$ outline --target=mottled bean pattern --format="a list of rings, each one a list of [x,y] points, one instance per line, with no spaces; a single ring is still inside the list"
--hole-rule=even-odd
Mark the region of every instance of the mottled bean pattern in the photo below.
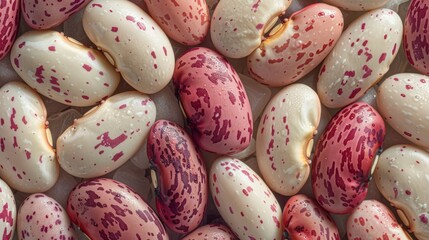
[[[200,224],[203,219],[207,205],[208,189],[207,175],[204,162],[198,150],[189,135],[179,126],[171,121],[159,120],[153,125],[149,133],[147,147],[147,154],[153,170],[157,175],[157,179],[154,179],[158,185],[156,189],[157,196],[156,205],[160,217],[166,225],[176,232],[186,234],[193,230]]]
[[[206,0],[176,1],[154,0],[145,0],[145,2],[151,15],[164,31],[167,35],[176,41],[185,45],[197,45],[203,42],[208,32],[210,24],[210,15]]]
[[[19,0],[1,0],[0,3],[0,60],[4,58],[8,53],[12,46],[16,36],[19,24],[19,15],[20,11],[19,6]]]
[[[250,105],[247,94],[239,77],[233,67],[229,64],[225,58],[212,50],[205,48],[193,48],[182,56],[177,60],[173,80],[176,92],[179,98],[188,122],[192,137],[199,146],[205,150],[221,154],[231,154],[236,153],[246,148],[250,143],[253,131],[253,120]]]
[[[19,240],[44,239],[73,240],[77,240],[78,237],[70,220],[66,212],[58,202],[42,193],[37,193],[31,195],[24,200],[19,209],[17,217],[17,231]]]
[[[404,33],[403,44],[406,55],[410,64],[419,71],[424,74],[429,75],[429,28],[428,24],[429,18],[429,3],[424,0],[412,0],[408,10],[404,25]]]
[[[359,204],[364,200],[367,194],[368,184],[372,176],[371,169],[374,163],[375,158],[383,142],[385,133],[385,127],[381,116],[368,104],[362,102],[358,102],[345,107],[332,118],[317,143],[312,166],[312,186],[315,197],[319,204],[329,212],[340,214],[349,213]]]
[[[306,240],[317,239],[336,240],[340,240],[339,232],[335,223],[329,214],[322,208],[314,200],[303,194],[298,194],[290,198],[286,203],[283,213],[283,226],[288,235],[288,239],[297,239]]]
[[[142,240],[143,239],[168,240],[168,236],[161,222],[158,218],[156,214],[146,202],[136,193],[126,185],[111,179],[99,178],[82,182],[73,189],[69,196],[67,206],[67,212],[72,222],[81,228],[82,231],[91,239],[111,240],[130,239]]]
[[[42,0],[44,1],[36,0],[21,0],[21,6],[24,19],[29,26],[35,29],[48,29],[57,26],[62,23],[72,15],[77,12],[85,6],[91,0]]]
[[[249,73],[253,78],[262,83],[274,87],[287,85],[297,81],[308,73],[320,64],[330,52],[341,35],[343,28],[343,17],[341,11],[335,7],[326,4],[318,3],[309,6],[293,14],[274,35],[267,38],[247,59],[247,65]]]

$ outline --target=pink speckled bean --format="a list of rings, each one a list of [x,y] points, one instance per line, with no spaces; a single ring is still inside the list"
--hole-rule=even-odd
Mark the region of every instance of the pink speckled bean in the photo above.
[[[276,198],[268,187],[264,182],[253,170],[240,160],[227,157],[221,157],[214,162],[211,168],[209,182],[212,197],[219,212],[222,217],[236,235],[241,239],[247,239],[262,240],[269,239],[278,240],[282,239],[282,212],[279,204]]]
[[[412,0],[405,19],[404,28],[404,34],[403,43],[404,49],[406,53],[407,58],[410,64],[419,71],[424,74],[429,75],[429,45],[428,41],[429,37],[429,28],[428,24],[429,18],[429,2],[425,0]]]
[[[412,239],[397,222],[392,212],[384,205],[376,200],[364,200],[350,215],[347,221],[347,236],[349,240],[372,239],[396,239],[401,240]]]
[[[169,83],[172,77],[174,69],[174,53],[169,39],[155,21],[137,5],[129,1],[119,0],[93,0],[85,9],[82,20],[84,30],[88,37],[96,46],[102,50],[111,62],[116,67],[123,77],[126,82],[138,91],[148,94],[152,94],[160,91]]]
[[[156,207],[162,221],[175,232],[186,234],[195,229],[200,224],[203,219],[207,205],[208,188],[207,175],[203,159],[189,135],[179,126],[172,122],[164,120],[158,120],[152,127],[149,133],[147,145],[147,154],[152,167],[153,175],[152,176],[156,186]]]
[[[377,153],[381,147],[385,133],[385,126],[381,116],[369,104],[362,102],[358,102],[345,107],[332,118],[319,140],[318,140],[312,165],[312,188],[316,199],[321,206],[331,213],[342,214],[349,213],[364,200],[367,194],[368,186],[372,173]]]
[[[306,7],[295,13],[271,36],[264,40],[261,44],[247,59],[247,66],[250,74],[253,78],[262,83],[271,86],[282,86],[290,84],[300,79],[320,64],[329,53],[335,45],[342,32],[343,26],[343,17],[341,12],[338,8],[322,3],[317,3]]]
[[[319,78],[317,84],[317,91],[321,101],[324,105],[330,108],[336,108],[343,107],[355,101],[365,94],[365,92],[378,82],[389,69],[390,65],[398,53],[402,37],[403,28],[401,19],[397,13],[389,9],[378,9],[366,13],[362,15],[350,24],[348,28],[345,30],[335,46],[323,63],[319,73]]]
[[[20,10],[19,5],[19,0],[4,0],[0,2],[0,60],[2,60],[8,53],[12,46],[16,36],[19,24],[19,14]]]
[[[22,192],[33,193],[47,191],[54,185],[58,178],[59,174],[59,168],[52,145],[51,135],[46,124],[47,113],[43,101],[38,94],[22,82],[9,82],[0,89],[0,176],[10,187]]]
[[[79,184],[73,189],[69,196],[66,210],[72,222],[78,226],[90,239],[133,239],[168,240],[169,238],[161,222],[155,213],[147,203],[136,193],[126,185],[111,179],[100,178],[86,181]]]
[[[205,48],[193,48],[178,59],[176,63],[176,67],[173,78],[173,82],[188,122],[193,139],[202,149],[220,154],[231,154],[239,152],[247,147],[250,143],[252,137],[253,127],[253,123],[251,109],[247,94],[239,77],[231,65],[227,62],[225,58],[212,50]]]
[[[17,213],[15,200],[13,192],[10,188],[4,181],[0,179],[0,235],[2,240],[12,240],[15,232],[16,218]]]
[[[339,232],[335,223],[329,214],[317,204],[317,202],[303,194],[299,194],[290,198],[286,203],[283,213],[283,226],[288,235],[288,239],[301,240],[323,239],[330,240],[339,240],[340,238]]]
[[[374,173],[374,179],[378,189],[396,210],[403,223],[418,239],[423,240],[429,239],[429,193],[428,189],[429,183],[429,153],[411,145],[396,145],[389,148],[382,153]]]
[[[382,7],[382,6],[386,4],[389,0],[323,0],[323,1],[332,5],[340,7],[346,10],[355,11],[366,11],[371,10]]]
[[[53,199],[41,193],[37,193],[31,195],[25,199],[19,209],[17,217],[17,231],[19,240],[42,239],[54,239],[77,240],[78,238],[73,226],[66,212],[60,204]]]
[[[210,21],[209,11],[206,0],[175,1],[145,0],[145,2],[151,15],[169,37],[182,44],[187,45],[197,45],[204,41],[209,29],[209,19]]]
[[[407,139],[425,149],[429,150],[429,119],[428,115],[429,111],[429,77],[421,74],[402,73],[391,76],[382,83],[378,89],[377,98],[377,103],[379,110],[383,117],[390,126]]]
[[[238,240],[238,239],[234,234],[227,226],[220,224],[209,224],[200,227],[195,230],[182,239],[183,240]]]
[[[109,98],[100,105],[90,110],[82,117],[78,119],[57,138],[57,159],[63,169],[72,175],[82,178],[98,177],[108,173],[118,168],[134,155],[140,148],[148,134],[151,126],[155,122],[156,114],[156,108],[154,102],[147,96],[135,91],[118,93]]]
[[[261,117],[256,139],[256,155],[259,168],[266,183],[274,191],[284,195],[291,196],[299,192],[306,182],[310,173],[310,156],[313,146],[313,137],[317,130],[319,124],[321,113],[321,103],[315,91],[303,84],[299,83],[295,83],[284,88],[273,97],[267,105]]]
[[[74,106],[89,106],[94,105],[113,94],[120,81],[120,75],[108,61],[101,52],[95,50],[84,46],[75,40],[71,40],[59,32],[46,30],[48,31],[30,31],[25,33],[18,38],[14,44],[10,56],[13,67],[20,77],[30,86],[43,95],[64,104]]]
[[[31,27],[35,29],[47,29],[52,28],[59,25],[69,18],[72,15],[77,12],[85,6],[91,0],[45,0],[41,1],[35,0],[21,0],[21,6],[24,19],[27,24]]]

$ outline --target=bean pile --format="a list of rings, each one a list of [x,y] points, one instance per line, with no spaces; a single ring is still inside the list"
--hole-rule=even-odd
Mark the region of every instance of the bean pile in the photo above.
[[[273,239],[429,239],[429,170],[429,2],[425,0],[322,0],[187,0],[68,0],[56,1],[2,0],[0,4],[0,207],[0,233],[4,239]]]

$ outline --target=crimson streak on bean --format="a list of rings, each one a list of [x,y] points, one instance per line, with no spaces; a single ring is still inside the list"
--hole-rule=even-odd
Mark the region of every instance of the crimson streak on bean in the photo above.
[[[45,0],[41,1],[35,0],[21,0],[21,6],[22,10],[24,19],[29,26],[35,29],[47,29],[52,28],[59,25],[69,18],[72,15],[77,12],[85,6],[91,0]]]
[[[19,15],[20,11],[19,4],[19,0],[2,0],[0,3],[0,60],[4,58],[8,53],[12,46],[16,36],[19,24],[19,19],[20,19]]]
[[[111,179],[99,178],[82,182],[73,189],[69,196],[67,206],[67,212],[72,222],[80,227],[83,232],[91,239],[111,240],[130,239],[143,239],[168,240],[168,236],[161,222],[158,218],[156,214],[146,202],[136,193],[126,185]]]
[[[207,203],[208,189],[207,174],[203,160],[198,150],[186,132],[175,123],[163,120],[159,120],[153,125],[149,133],[147,147],[147,155],[154,170],[157,174],[157,179],[152,180],[157,182],[156,191],[157,195],[156,204],[157,210],[163,222],[174,231],[180,233],[188,233],[196,228],[201,222],[204,216]]]
[[[289,237],[289,239],[300,240],[324,239],[329,240],[340,240],[339,232],[335,223],[329,214],[317,204],[317,202],[303,194],[299,194],[290,198],[286,203],[283,213],[283,226]]]
[[[372,169],[377,153],[381,147],[385,133],[385,125],[380,115],[369,105],[359,101],[344,108],[333,117],[318,141],[313,161],[312,176],[312,186],[316,199],[321,206],[331,213],[342,214],[349,213],[364,200],[367,194],[368,187],[368,183],[371,179]]]
[[[404,28],[404,33],[403,44],[409,63],[419,71],[424,74],[429,75],[429,45],[428,41],[429,37],[429,28],[428,24],[429,18],[429,3],[424,0],[412,0],[410,5],[405,19]]]
[[[247,94],[239,77],[231,65],[219,54],[207,48],[193,48],[182,56],[176,62],[176,66],[173,78],[173,82],[188,122],[193,139],[202,149],[220,154],[231,154],[236,153],[246,148],[250,143],[253,130],[253,123],[250,105]]]

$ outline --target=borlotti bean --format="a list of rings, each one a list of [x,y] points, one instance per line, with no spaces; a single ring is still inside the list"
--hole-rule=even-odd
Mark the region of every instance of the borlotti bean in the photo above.
[[[68,199],[66,210],[72,222],[78,226],[90,239],[133,239],[168,240],[169,238],[161,222],[156,214],[150,206],[136,193],[126,185],[111,179],[100,178],[85,181],[77,185],[71,192]]]
[[[189,135],[179,126],[172,122],[164,120],[158,120],[152,127],[149,133],[147,145],[147,154],[153,170],[152,181],[155,185],[156,199],[156,208],[162,221],[171,229],[176,232],[184,234],[191,232],[200,224],[203,219],[207,205],[208,191],[208,185],[207,174],[202,157]]]
[[[334,221],[329,214],[317,204],[317,202],[303,194],[299,194],[290,198],[286,203],[283,213],[283,225],[288,237],[287,239],[315,239],[338,240],[341,238],[337,227]]]
[[[238,240],[238,239],[230,229],[226,226],[222,224],[216,223],[214,224],[210,224],[202,226],[198,228],[186,236],[187,237],[182,238],[182,240],[208,240],[212,239],[223,240]]]
[[[378,89],[377,98],[377,104],[380,112],[386,121],[393,128],[405,138],[425,149],[429,150],[429,77],[421,74],[401,73],[390,77],[385,80]]]
[[[335,46],[323,63],[319,73],[319,77],[317,83],[317,91],[321,101],[324,105],[330,108],[336,108],[343,107],[355,101],[365,94],[365,92],[378,82],[388,70],[390,65],[396,56],[398,52],[401,42],[403,29],[401,20],[398,14],[392,10],[388,9],[377,9],[364,14],[350,24],[348,28],[345,30]]]
[[[313,146],[313,136],[316,134],[320,119],[321,113],[321,104],[317,95],[310,87],[300,83],[296,83],[288,86],[283,89],[274,96],[267,105],[261,117],[257,134],[256,143],[256,154],[258,166],[267,185],[274,191],[284,195],[291,196],[299,192],[307,180],[310,173],[309,159]]]
[[[182,44],[187,45],[197,45],[203,42],[208,32],[210,24],[210,14],[206,0],[175,1],[144,0],[147,6],[150,14],[169,37]]]
[[[21,3],[22,12],[25,22],[31,27],[35,29],[47,29],[52,28],[59,25],[69,18],[72,15],[77,12],[85,6],[91,0],[50,0],[36,1],[22,0]]]
[[[84,46],[75,40],[69,39],[61,33],[54,31],[29,31],[20,36],[15,42],[11,51],[11,57],[12,66],[21,78],[30,86],[41,94],[47,97],[64,104],[74,106],[89,106],[94,105],[112,94],[118,85],[120,80],[120,75],[108,61],[101,52]]]
[[[257,1],[249,0],[236,0],[234,1],[219,1],[216,7],[211,20],[210,32],[211,38],[215,48],[224,56],[234,58],[241,58],[250,55],[254,50],[260,46],[264,33],[268,32],[278,19],[278,16],[284,13],[291,3],[291,0],[261,0]]]
[[[419,71],[424,74],[429,75],[429,48],[428,44],[429,34],[429,26],[426,24],[429,20],[429,3],[424,0],[412,0],[410,5],[405,19],[404,28],[404,35],[403,44],[406,55],[410,64]]]
[[[358,102],[345,107],[332,118],[317,143],[312,166],[312,188],[316,199],[323,208],[332,213],[339,214],[349,213],[363,201],[367,194],[368,186],[376,161],[377,153],[381,148],[385,133],[385,126],[381,116],[369,104],[362,102]]]
[[[322,0],[325,2],[332,5],[340,7],[343,9],[353,11],[366,11],[375,9],[383,6],[390,0]]]
[[[411,145],[395,145],[384,151],[381,155],[374,174],[375,183],[382,194],[397,211],[398,215],[406,227],[420,240],[429,239],[429,192],[427,189],[429,185],[429,153]]]
[[[22,240],[31,239],[54,239],[75,240],[79,239],[70,220],[67,213],[57,201],[41,193],[35,193],[26,198],[19,209],[17,217],[17,231],[18,239]]]
[[[19,24],[19,18],[20,20],[19,14],[20,10],[19,5],[19,0],[5,0],[0,3],[0,60],[2,60],[9,52],[12,46],[16,36]]]
[[[46,119],[47,115],[44,103],[38,94],[22,82],[9,82],[0,89],[0,177],[12,188],[22,192],[33,193],[46,191],[52,187],[58,179],[59,173],[59,167],[55,157],[55,152],[52,146],[51,134],[47,125]]]
[[[125,80],[134,88],[139,91],[148,94],[156,93],[166,86],[170,81],[173,74],[175,60],[173,50],[168,38],[159,26],[151,17],[135,4],[129,1],[121,0],[94,0],[89,3],[85,9],[82,21],[85,32],[89,38],[95,45],[102,50],[111,62],[120,72]]]
[[[176,93],[179,98],[193,138],[196,144],[203,149],[212,152],[220,154],[233,154],[242,151],[250,144],[253,131],[253,122],[250,104],[244,87],[237,73],[224,57],[210,49],[204,48],[193,48],[179,58],[176,63],[176,67],[173,78]]]
[[[347,219],[347,235],[348,239],[401,239],[406,240],[411,238],[398,223],[393,214],[385,205],[375,200],[364,200],[361,204],[356,207]]]
[[[260,240],[265,239],[282,239],[282,211],[276,198],[268,187],[264,182],[253,170],[240,160],[227,157],[221,157],[214,162],[211,168],[209,180],[212,197],[219,212],[222,217],[239,239],[256,239]]]
[[[109,98],[100,105],[87,112],[84,116],[74,121],[73,125],[66,129],[57,140],[57,158],[62,168],[73,176],[84,178],[88,178],[97,177],[108,173],[119,167],[135,154],[140,148],[148,134],[151,126],[155,122],[156,112],[155,104],[149,97],[136,91],[120,93]]]
[[[14,194],[10,188],[4,181],[0,179],[0,207],[1,211],[0,216],[0,234],[3,240],[12,240],[15,232],[16,220],[17,211],[16,206]]]
[[[274,32],[267,38],[261,44],[247,59],[247,66],[250,74],[253,78],[262,83],[271,86],[282,86],[290,84],[300,79],[320,64],[334,47],[342,32],[344,23],[342,13],[338,8],[322,3],[317,3],[306,7],[295,13]]]

